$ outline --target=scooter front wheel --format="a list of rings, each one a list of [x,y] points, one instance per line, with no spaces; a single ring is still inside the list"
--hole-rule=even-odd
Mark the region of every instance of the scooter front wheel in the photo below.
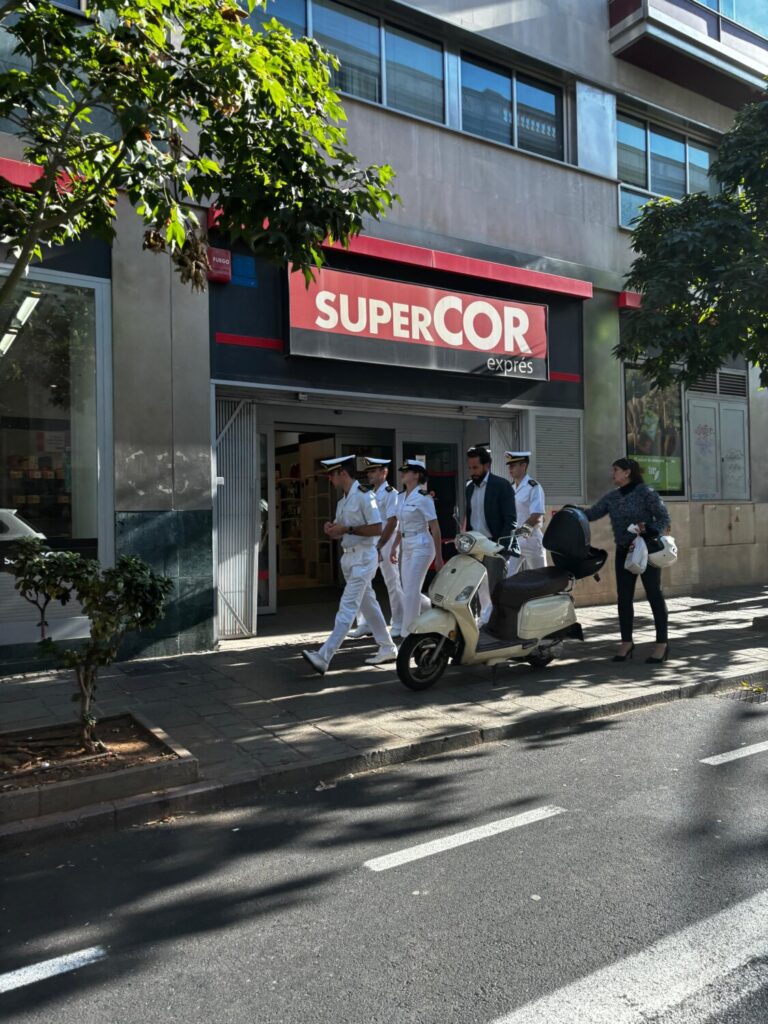
[[[424,690],[432,686],[439,680],[448,664],[450,653],[448,642],[444,636],[434,633],[432,634],[409,634],[400,646],[397,659],[397,670],[400,680],[407,688],[417,691]]]

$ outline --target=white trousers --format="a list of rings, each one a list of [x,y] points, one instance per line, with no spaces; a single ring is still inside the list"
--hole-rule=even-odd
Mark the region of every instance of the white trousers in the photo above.
[[[508,559],[506,565],[501,565],[498,560],[489,558],[484,561],[486,572],[478,588],[477,595],[480,605],[480,611],[479,620],[481,625],[485,625],[489,621],[492,611],[491,589],[495,587],[496,583],[505,578],[509,573],[509,562],[516,559]]]
[[[521,558],[510,558],[508,562],[507,577],[512,576],[521,570],[523,563],[526,570],[547,567],[546,553],[543,547],[543,536],[534,536],[527,538],[519,538],[519,543],[521,554]]]
[[[413,623],[421,613],[432,606],[428,597],[421,592],[427,572],[435,556],[434,542],[430,533],[425,532],[402,537],[400,551],[400,572],[403,595],[403,612],[401,634],[407,636]]]
[[[391,629],[394,634],[401,634],[403,623],[403,591],[400,576],[399,565],[391,563],[390,558],[394,538],[394,534],[382,549],[381,558],[378,565],[385,583],[389,597],[391,612]],[[368,623],[361,610],[357,617],[358,627],[366,627]]]
[[[332,632],[319,651],[320,656],[329,663],[341,645],[356,616],[362,612],[372,631],[376,641],[381,647],[393,648],[393,642],[371,584],[378,567],[378,559],[375,547],[366,546],[345,551],[341,559],[341,568],[346,582]]]

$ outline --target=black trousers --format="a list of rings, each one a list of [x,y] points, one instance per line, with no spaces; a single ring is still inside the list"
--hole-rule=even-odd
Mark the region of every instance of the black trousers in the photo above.
[[[618,610],[622,642],[632,642],[633,636],[634,606],[634,595],[637,576],[623,568],[629,547],[617,547],[615,564],[618,596]],[[656,643],[664,643],[668,642],[668,613],[662,590],[660,568],[649,565],[641,577],[653,615],[656,631]]]

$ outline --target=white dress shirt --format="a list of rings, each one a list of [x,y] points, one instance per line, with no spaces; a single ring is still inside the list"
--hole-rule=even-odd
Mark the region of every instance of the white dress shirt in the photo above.
[[[488,471],[479,485],[473,483],[473,489],[471,497],[471,513],[470,517],[472,530],[479,532],[489,539],[491,534],[486,521],[484,513],[485,491],[490,472]]]
[[[542,487],[538,482],[533,481],[527,473],[519,482],[513,482],[515,492],[516,516],[518,525],[525,524],[531,515],[545,515],[545,495]],[[534,528],[534,535],[541,535],[541,529],[540,525]]]

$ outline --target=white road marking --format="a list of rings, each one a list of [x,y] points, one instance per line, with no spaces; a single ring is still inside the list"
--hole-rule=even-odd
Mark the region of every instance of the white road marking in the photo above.
[[[706,988],[714,989],[735,971],[744,968],[749,962],[768,955],[768,936],[765,923],[768,918],[768,890],[663,939],[639,953],[621,960],[551,994],[521,1007],[496,1020],[495,1024],[645,1024],[676,1008]]]
[[[701,759],[701,764],[718,765],[735,760],[763,752],[768,751],[768,741],[762,742],[742,747],[735,750],[707,758]]]
[[[545,806],[475,828],[457,833],[403,850],[366,861],[363,865],[373,871],[381,871],[423,858],[507,831],[521,827],[563,813],[566,809],[555,806]]]
[[[79,969],[87,965],[103,959],[107,956],[105,948],[101,946],[95,946],[48,960],[26,967],[0,975],[0,994],[4,993],[65,973]]]

